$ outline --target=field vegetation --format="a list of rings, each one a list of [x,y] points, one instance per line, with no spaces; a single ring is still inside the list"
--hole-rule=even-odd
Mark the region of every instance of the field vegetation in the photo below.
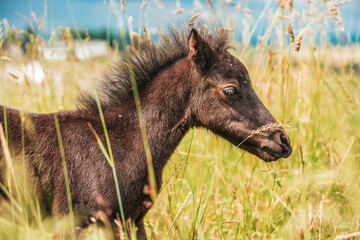
[[[278,1],[278,6],[273,12],[265,8],[260,18],[268,18],[269,25],[257,45],[250,44],[254,29],[246,29],[247,19],[251,18],[251,10],[229,0],[215,2],[205,1],[206,9],[197,9],[201,14],[190,22],[196,25],[198,20],[212,11],[216,12],[210,20],[216,22],[221,14],[216,9],[237,9],[239,15],[231,15],[226,20],[221,16],[225,31],[243,31],[241,39],[234,40],[232,51],[247,67],[257,94],[277,120],[285,125],[292,142],[293,152],[290,158],[271,163],[266,163],[254,156],[236,148],[205,129],[193,129],[184,138],[165,168],[163,185],[154,205],[145,218],[146,231],[150,239],[341,239],[360,238],[360,48],[360,44],[330,45],[328,31],[332,32],[340,39],[347,36],[341,21],[341,5],[347,2],[329,1],[308,2],[303,14],[293,9],[292,1]],[[115,42],[108,55],[81,61],[74,55],[72,42],[78,37],[69,30],[61,29],[51,38],[66,44],[67,60],[46,60],[41,51],[49,40],[41,37],[39,25],[33,26],[35,31],[31,33],[12,29],[7,22],[2,21],[2,46],[0,54],[1,104],[26,111],[45,113],[74,109],[76,98],[81,90],[92,88],[97,77],[108,68],[121,52]],[[14,178],[17,187],[9,190],[10,200],[0,204],[0,239],[52,239],[55,235],[63,237],[71,222],[68,218],[41,218],[38,202],[32,196],[25,179],[18,172]],[[85,233],[85,239],[104,239],[107,231],[98,219],[96,224]],[[39,83],[24,73],[27,65],[35,62],[43,69],[44,79]],[[10,43],[21,46],[21,38],[25,34],[28,40],[24,47],[25,53],[16,56],[4,47]],[[149,35],[145,35],[141,24],[140,34],[131,32],[134,27],[129,20],[123,27],[129,30],[132,42],[141,35],[144,42]],[[235,27],[238,18],[243,20],[243,30]],[[90,41],[91,35],[81,40]],[[141,11],[147,11],[145,5]],[[123,232],[118,238],[124,238]]]

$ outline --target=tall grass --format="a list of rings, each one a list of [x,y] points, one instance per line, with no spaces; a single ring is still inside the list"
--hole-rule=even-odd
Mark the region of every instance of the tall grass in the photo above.
[[[333,46],[328,43],[324,26],[334,24],[340,36],[343,27],[339,18],[339,7],[345,2],[329,1],[324,3],[324,10],[316,12],[310,2],[305,10],[314,15],[305,15],[305,23],[300,23],[290,1],[281,1],[277,10],[271,13],[269,0],[250,30],[244,27],[241,42],[235,42],[232,53],[244,62],[250,74],[254,88],[264,103],[279,122],[290,122],[287,130],[293,146],[293,153],[289,159],[282,159],[274,163],[265,163],[252,155],[237,149],[204,129],[193,129],[185,137],[165,168],[163,183],[154,205],[145,218],[145,225],[149,239],[271,239],[275,238],[290,239],[341,239],[360,236],[360,141],[359,137],[360,125],[360,46],[356,44],[344,46]],[[81,62],[74,57],[72,46],[68,45],[68,58],[64,61],[47,61],[40,52],[45,40],[36,33],[22,32],[31,39],[26,45],[27,55],[16,56],[0,47],[1,59],[0,69],[2,104],[28,111],[41,112],[52,112],[65,109],[73,109],[76,96],[81,89],[93,87],[94,76],[103,72],[116,56],[116,51],[110,51],[110,55]],[[10,188],[10,202],[0,202],[0,238],[37,239],[47,239],[66,231],[70,218],[63,219],[51,218],[42,219],[37,201],[31,193],[25,190],[27,185],[13,177],[19,190],[17,194]],[[199,10],[198,19],[207,15],[207,11],[214,13],[212,21],[225,21],[224,30],[237,29],[231,16],[226,19],[218,9],[237,9],[237,3],[230,1],[218,2],[208,1],[209,7]],[[8,71],[9,67],[18,68],[37,60],[44,69],[45,79],[40,85],[25,77],[22,81],[18,75]],[[250,41],[262,19],[269,18],[269,25],[257,46],[251,46]],[[127,16],[125,0],[120,10],[114,14],[119,18],[122,28],[132,29],[132,23]],[[148,29],[146,4],[143,0],[140,15],[139,34]],[[99,145],[109,165],[114,166],[110,143],[107,138],[106,147],[100,140]],[[106,237],[101,226],[89,229],[85,237],[89,239],[97,239]],[[6,22],[2,22],[8,41],[19,45],[19,40]],[[251,11],[240,5],[238,14],[243,20],[244,26],[251,21]],[[4,132],[0,131],[2,149],[6,151],[7,129],[4,125]],[[292,22],[292,30],[287,32],[288,22]],[[57,131],[61,142],[61,129],[57,124]],[[178,13],[181,8],[181,1],[177,1]],[[132,32],[131,37],[133,45],[136,34]],[[138,100],[138,110],[141,114],[141,104]],[[320,41],[316,40],[316,34],[321,34]],[[146,149],[146,130],[143,134]],[[319,23],[323,25],[323,29],[319,31]],[[13,155],[6,160],[11,163]],[[107,125],[103,120],[104,132]],[[115,185],[117,178],[114,170]],[[143,121],[140,113],[139,122]],[[150,164],[151,155],[147,158]]]

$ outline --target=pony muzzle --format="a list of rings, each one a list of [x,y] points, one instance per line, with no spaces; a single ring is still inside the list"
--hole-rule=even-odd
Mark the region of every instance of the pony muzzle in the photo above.
[[[292,152],[292,148],[290,144],[290,140],[288,136],[282,128],[278,128],[280,129],[275,129],[270,132],[269,133],[267,138],[262,140],[260,144],[260,156],[263,160],[268,161],[275,161],[279,159],[280,158],[286,158],[290,156]]]

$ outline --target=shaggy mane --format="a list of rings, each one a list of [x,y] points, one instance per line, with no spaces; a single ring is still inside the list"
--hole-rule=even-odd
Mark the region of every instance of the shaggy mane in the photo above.
[[[97,90],[103,112],[104,111],[118,107],[131,97],[133,99],[130,70],[131,69],[140,94],[141,92],[152,79],[165,68],[171,65],[175,62],[185,57],[189,54],[188,37],[191,29],[179,30],[175,28],[171,28],[167,31],[163,31],[160,35],[160,40],[158,44],[145,42],[139,46],[139,49],[129,49],[123,52],[119,58],[110,69],[97,84]],[[210,32],[201,27],[197,29],[203,39],[208,42],[212,49],[220,53],[226,50],[230,47],[229,42],[230,37],[227,31],[216,28]],[[82,93],[77,102],[77,108],[85,112],[97,113],[98,109],[95,97],[89,93]]]

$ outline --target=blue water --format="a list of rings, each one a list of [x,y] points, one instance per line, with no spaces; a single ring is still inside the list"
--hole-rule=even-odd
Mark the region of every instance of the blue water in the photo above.
[[[119,24],[118,20],[121,20],[120,26],[125,26],[126,18],[122,13],[120,18],[116,17],[114,9],[119,12],[121,11],[121,0],[116,0],[116,8],[110,7],[109,0],[0,0],[0,19],[6,18],[10,24],[15,26],[18,29],[24,29],[31,24],[36,25],[30,13],[33,11],[43,26],[42,34],[47,35],[53,30],[58,31],[60,26],[64,27],[68,26],[72,28],[76,26],[80,29],[101,30],[108,28],[113,32],[118,32],[119,28]],[[194,0],[171,1],[157,0],[150,0],[140,20],[140,14],[141,0],[125,0],[127,16],[132,16],[134,20],[133,25],[136,32],[139,28],[139,23],[146,22],[154,34],[158,28],[173,24],[175,22],[183,22],[189,19],[193,14],[191,11],[194,7]],[[343,23],[345,29],[345,33],[339,33],[338,28],[333,21],[325,21],[324,26],[329,33],[329,40],[336,43],[340,41],[351,42],[360,41],[360,16],[359,12],[360,8],[360,0],[352,0],[351,2],[340,7],[342,13]],[[241,38],[241,32],[244,27],[242,20],[244,16],[243,11],[238,12],[232,7],[222,1],[213,0],[214,4],[216,2],[217,9],[211,11],[213,16],[217,16],[218,22],[225,22],[228,16],[234,16],[235,22],[235,33],[236,37]],[[242,9],[247,8],[251,10],[254,15],[249,19],[250,27],[251,31],[265,6],[269,3],[269,7],[274,12],[278,9],[275,0],[247,0],[249,1],[242,0]],[[259,42],[259,39],[267,28],[269,23],[264,19],[257,24],[252,41],[254,43]],[[294,0],[295,9],[301,12],[305,7],[305,0]],[[174,15],[171,12],[179,7],[184,8],[184,14]],[[207,0],[199,0],[198,2],[203,5],[205,10],[209,10]]]

